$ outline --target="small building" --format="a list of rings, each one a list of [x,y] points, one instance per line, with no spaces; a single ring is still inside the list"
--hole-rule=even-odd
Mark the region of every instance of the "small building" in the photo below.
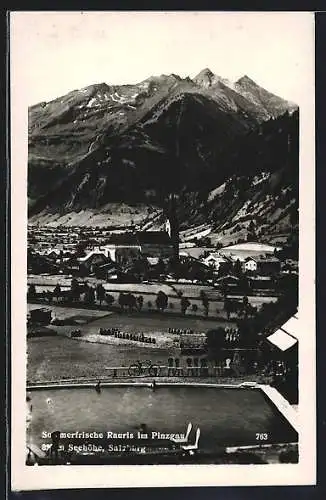
[[[120,271],[120,270],[116,264],[112,261],[109,262],[98,266],[95,271],[96,276],[100,279],[105,279],[109,281],[112,280],[116,280]]]
[[[220,271],[219,270],[228,260],[227,258],[217,253],[212,253],[202,260],[203,263],[208,266],[212,268],[216,271]]]
[[[219,278],[215,281],[216,285],[217,285],[221,287],[226,287],[230,289],[237,289],[239,286],[239,278],[235,276],[229,274]]]
[[[257,263],[256,259],[252,258],[247,258],[245,261],[244,265],[243,265],[245,273],[246,272],[256,272],[257,270]]]
[[[46,325],[50,324],[52,317],[52,311],[48,309],[44,308],[40,308],[38,309],[34,309],[29,312],[30,322],[31,323]]]
[[[282,265],[282,272],[286,274],[298,274],[298,261],[291,259],[286,259],[284,263]]]
[[[281,264],[280,260],[275,257],[269,256],[263,257],[248,257],[245,261],[243,265],[245,272],[251,272],[256,273],[260,275],[268,275],[279,274],[281,270]]]
[[[275,280],[270,276],[263,276],[257,275],[259,276],[253,276],[249,278],[250,288],[253,290],[261,291],[268,290],[270,291],[275,290]]]
[[[93,251],[92,251],[85,256],[78,259],[80,267],[81,268],[86,271],[90,273],[94,273],[96,269],[111,261],[110,260],[103,252],[95,251],[97,250]]]

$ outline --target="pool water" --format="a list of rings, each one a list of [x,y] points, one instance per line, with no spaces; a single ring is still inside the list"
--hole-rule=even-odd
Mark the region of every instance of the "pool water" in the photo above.
[[[100,393],[91,388],[83,388],[36,390],[31,392],[32,418],[27,432],[30,439],[39,446],[52,440],[42,438],[42,432],[52,432],[56,430],[63,432],[86,432],[93,431],[106,433],[108,431],[124,433],[128,431],[135,433],[141,424],[146,424],[149,430],[164,433],[185,433],[188,422],[192,422],[193,428],[190,438],[191,443],[195,440],[194,434],[197,426],[201,428],[200,448],[212,450],[220,446],[236,446],[257,444],[256,433],[268,435],[264,443],[278,443],[297,442],[298,434],[259,389],[176,386],[158,386],[155,391],[147,387],[135,386],[103,387]]]

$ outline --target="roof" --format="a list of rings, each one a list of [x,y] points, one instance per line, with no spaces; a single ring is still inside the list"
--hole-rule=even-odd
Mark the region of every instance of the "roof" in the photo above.
[[[224,256],[219,255],[221,254],[216,253],[212,253],[203,259],[204,262],[212,259],[219,262],[227,262],[228,259]]]
[[[140,231],[136,233],[137,240],[138,240],[140,244],[145,244],[172,245],[171,239],[168,233],[164,231]]]
[[[234,263],[238,261],[240,262],[244,262],[246,261],[246,257],[244,255],[238,254],[234,254],[230,253],[228,256],[229,260],[230,260]]]
[[[294,315],[275,332],[267,338],[271,343],[283,351],[285,351],[296,344],[300,335],[299,322],[298,316]]]
[[[99,255],[103,257],[104,257],[105,260],[109,260],[108,259],[104,253],[97,250],[89,252],[86,256],[78,258],[78,261],[81,262],[87,262],[91,257]]]
[[[123,232],[125,233],[112,234],[109,236],[106,242],[107,243],[102,246],[104,247],[107,245],[124,245],[135,246],[139,246],[139,243],[135,234],[136,233],[128,232]]]
[[[216,280],[218,282],[223,281],[227,279],[231,279],[235,281],[239,281],[239,278],[235,276],[231,275],[226,275],[221,277]]]
[[[150,265],[157,265],[159,261],[159,258],[157,257],[147,257],[147,260]]]
[[[114,234],[110,235],[103,247],[107,245],[117,245],[139,246],[143,244],[153,244],[162,245],[167,244],[172,245],[170,237],[168,233],[164,231],[139,231],[135,233],[127,232],[118,234]]]
[[[102,270],[108,270],[112,269],[114,270],[119,269],[119,267],[115,262],[111,261],[111,262],[106,263],[99,266],[99,269]]]
[[[281,329],[280,329],[268,337],[267,336],[267,340],[280,349],[280,350],[285,351],[296,344],[297,343],[297,339],[296,339]]]
[[[253,261],[262,263],[263,262],[270,263],[274,262],[275,263],[279,263],[280,261],[278,258],[270,256],[250,256],[252,257],[248,257],[244,260],[247,262],[252,260]]]

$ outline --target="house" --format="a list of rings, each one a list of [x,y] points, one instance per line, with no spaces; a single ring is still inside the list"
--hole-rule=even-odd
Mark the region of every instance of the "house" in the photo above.
[[[222,288],[222,287],[226,287],[230,289],[237,289],[239,286],[239,278],[235,276],[229,274],[218,278],[215,282],[215,284]]]
[[[78,261],[81,269],[85,270],[89,273],[94,273],[96,269],[97,269],[101,266],[110,262],[110,259],[102,252],[95,250],[90,252],[84,257],[79,258]]]
[[[117,279],[118,275],[120,271],[119,267],[112,261],[109,262],[102,265],[100,265],[95,269],[95,273],[98,279],[105,279],[109,281],[112,280]]]
[[[227,258],[217,253],[212,253],[202,260],[203,263],[208,266],[212,268],[216,271],[219,271],[220,267],[227,262],[229,262]]]
[[[249,280],[250,286],[252,290],[258,290],[262,291],[265,290],[274,291],[275,289],[275,281],[272,276],[267,276],[255,275],[257,276],[252,276]]]
[[[279,259],[275,257],[271,256],[262,256],[258,257],[248,257],[245,261],[243,266],[245,272],[252,272],[261,275],[268,275],[279,274],[281,270],[281,263]]]
[[[298,261],[296,261],[292,259],[286,259],[284,263],[282,265],[282,272],[286,274],[298,274]]]
[[[256,259],[250,257],[246,259],[243,267],[245,272],[256,272],[257,270],[257,263]]]

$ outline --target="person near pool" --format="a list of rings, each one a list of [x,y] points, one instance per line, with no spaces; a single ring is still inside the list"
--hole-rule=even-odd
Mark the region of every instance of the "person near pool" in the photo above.
[[[99,380],[95,387],[96,392],[99,393],[101,392],[100,381],[101,380]]]

